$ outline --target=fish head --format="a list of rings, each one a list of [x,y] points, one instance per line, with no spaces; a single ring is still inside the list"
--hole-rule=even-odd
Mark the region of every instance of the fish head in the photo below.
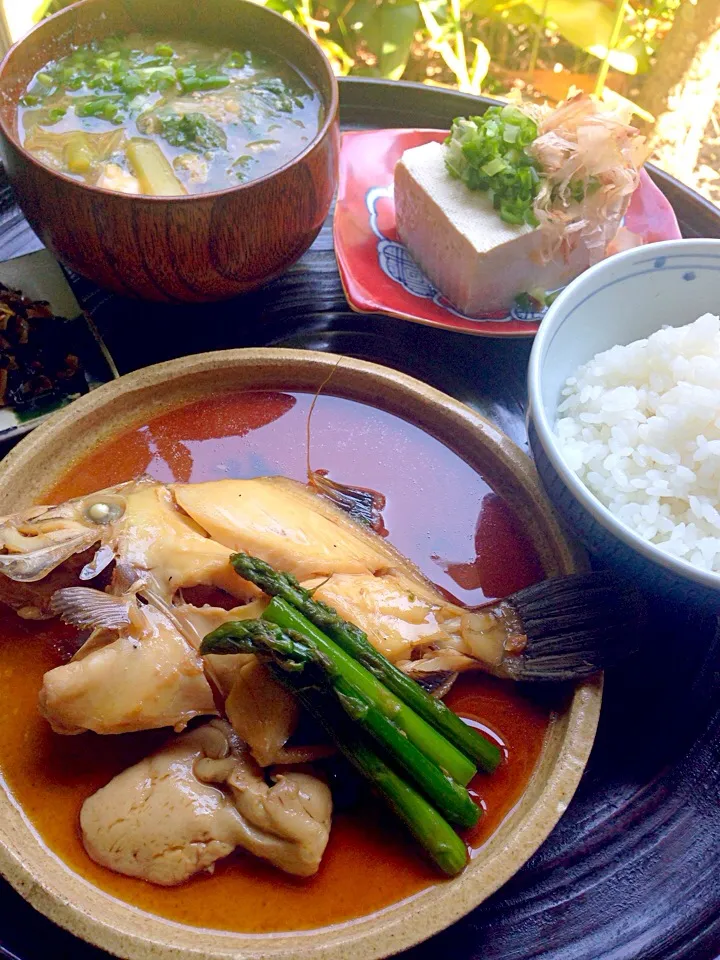
[[[244,599],[248,593],[257,594],[257,589],[239,579],[230,562],[231,550],[217,542],[181,508],[171,487],[161,484],[140,488],[129,497],[125,514],[117,523],[113,546],[116,562],[113,578],[113,592],[124,592],[133,584],[141,580],[155,596],[170,602],[177,593],[185,588],[200,586],[216,587],[239,599]]]
[[[43,579],[74,555],[87,550],[98,543],[105,544],[112,541],[115,528],[125,515],[129,497],[142,481],[132,481],[52,506],[33,506],[17,513],[0,518],[0,575],[21,583],[34,583]],[[84,567],[79,579],[89,579],[95,576],[114,559],[114,555],[101,548],[91,562]]]

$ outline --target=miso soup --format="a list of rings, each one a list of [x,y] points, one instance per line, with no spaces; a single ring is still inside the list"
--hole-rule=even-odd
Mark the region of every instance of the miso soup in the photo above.
[[[176,196],[225,189],[270,173],[297,156],[314,138],[322,121],[323,108],[319,94],[295,68],[278,56],[258,48],[238,50],[135,33],[80,45],[61,59],[51,61],[35,74],[19,104],[19,130],[24,146],[43,163],[89,184],[130,194]]]

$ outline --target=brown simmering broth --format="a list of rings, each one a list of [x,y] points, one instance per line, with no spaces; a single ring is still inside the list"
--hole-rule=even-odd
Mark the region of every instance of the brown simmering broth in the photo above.
[[[267,175],[293,159],[315,138],[323,116],[320,95],[294,67],[275,54],[259,49],[238,50],[136,33],[81,45],[62,58],[48,63],[34,75],[19,106],[19,127],[24,147],[48,165],[87,183],[122,192],[170,196],[224,189]]]
[[[100,738],[92,733],[70,738],[54,735],[36,710],[43,672],[67,660],[77,646],[74,631],[55,622],[30,623],[5,610],[0,615],[0,672],[7,695],[0,699],[0,772],[45,843],[75,871],[110,894],[162,917],[197,926],[256,933],[316,928],[368,915],[440,881],[396,819],[377,802],[368,799],[334,813],[330,842],[317,877],[306,880],[295,879],[246,854],[237,853],[219,863],[213,875],[202,875],[177,888],[163,888],[116,874],[93,863],[84,852],[78,830],[79,811],[84,799],[122,770],[162,744],[169,736],[167,731]],[[388,498],[384,516],[390,540],[443,589],[470,604],[513,592],[543,576],[538,560],[506,505],[461,458],[423,431],[388,413],[352,401],[321,396],[312,421],[312,467],[328,469],[333,480],[378,490]],[[55,502],[147,473],[161,481],[193,481],[274,474],[305,480],[305,423],[312,397],[302,394],[253,392],[205,400],[165,414],[108,442],[75,466],[47,498]],[[446,702],[504,746],[505,761],[493,776],[478,775],[470,786],[485,811],[478,827],[466,839],[474,856],[518,802],[534,770],[551,716],[549,707],[512,684],[478,674],[467,675],[454,686]]]

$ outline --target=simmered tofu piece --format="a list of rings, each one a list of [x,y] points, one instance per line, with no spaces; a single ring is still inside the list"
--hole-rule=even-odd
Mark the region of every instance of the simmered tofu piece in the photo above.
[[[287,761],[284,751],[285,745],[297,727],[300,711],[297,700],[272,674],[266,666],[253,657],[246,663],[238,666],[230,693],[225,702],[225,712],[235,731],[250,747],[254,758],[262,766]]]
[[[308,876],[316,872],[328,841],[331,816],[331,797],[327,785],[311,775],[295,773],[277,777],[275,783],[269,786],[226,722],[213,721],[171,741],[166,747],[121,773],[83,803],[80,819],[83,842],[89,855],[98,863],[118,872],[165,886],[180,884],[198,872],[212,869],[214,863],[240,847],[295,875]]]
[[[567,282],[590,265],[590,257],[585,246],[578,246],[566,261],[561,256],[544,264],[541,257],[542,233],[526,224],[514,225],[501,221],[486,192],[470,190],[462,181],[452,178],[446,170],[443,144],[431,142],[406,151],[396,165],[394,191],[398,234],[415,260],[431,281],[462,313],[471,316],[509,308],[518,294],[538,289],[551,290]]]

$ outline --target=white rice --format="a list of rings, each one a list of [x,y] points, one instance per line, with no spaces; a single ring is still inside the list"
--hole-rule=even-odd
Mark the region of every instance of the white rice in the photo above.
[[[673,556],[681,558],[705,570],[720,572],[720,319],[708,313],[686,327],[662,329],[646,339],[600,353],[568,379],[562,393],[555,430],[563,456],[570,467],[612,513],[635,532]]]

